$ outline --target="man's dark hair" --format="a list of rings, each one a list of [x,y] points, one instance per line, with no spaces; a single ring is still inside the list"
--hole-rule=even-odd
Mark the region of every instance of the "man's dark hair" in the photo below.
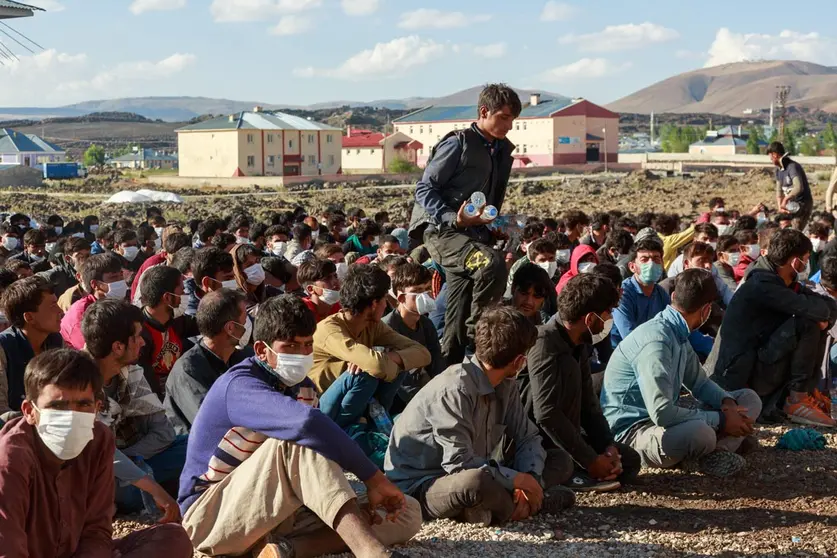
[[[59,226],[63,226],[64,220],[58,215],[52,214],[54,215],[49,216],[46,223],[51,227]]]
[[[253,334],[255,341],[261,341],[269,345],[277,340],[290,341],[297,337],[305,337],[313,335],[316,328],[316,319],[314,315],[300,298],[296,296],[287,294],[273,297],[261,304],[255,321]]]
[[[723,207],[725,204],[724,199],[720,197],[714,197],[709,200],[709,205],[710,209],[720,206]]]
[[[97,241],[101,241],[107,238],[112,232],[112,228],[107,225],[100,225],[95,234],[95,238]]]
[[[28,278],[21,279],[13,283],[4,291],[0,300],[8,321],[11,325],[21,328],[25,326],[24,314],[28,312],[37,312],[44,296],[53,293],[53,287],[47,280],[40,276],[36,275]]]
[[[102,388],[103,379],[98,367],[91,357],[83,352],[70,349],[61,348],[45,351],[31,360],[26,367],[23,381],[26,398],[31,401],[37,401],[39,395],[46,386],[53,385],[67,389],[84,390],[90,386],[95,396]]]
[[[138,241],[138,237],[137,233],[133,230],[129,229],[120,229],[115,231],[114,238],[114,242],[115,246],[120,246],[124,243],[132,241]]]
[[[715,251],[711,245],[702,242],[694,241],[686,246],[683,253],[684,260],[688,260],[692,258],[701,257],[709,257],[710,259],[714,259]]]
[[[31,267],[28,262],[18,259],[13,259],[11,260],[7,260],[5,264],[6,269],[16,273],[21,269],[27,269],[31,270]]]
[[[741,230],[736,233],[735,236],[739,243],[740,244],[746,245],[758,243],[758,234],[755,230],[749,229]]]
[[[18,281],[18,277],[16,273],[10,269],[4,268],[0,268],[0,290],[4,290],[17,281]]]
[[[140,285],[141,301],[144,306],[153,308],[161,304],[164,295],[168,293],[174,294],[176,287],[182,283],[182,275],[180,271],[172,267],[162,265],[149,268],[145,271],[142,276]]]
[[[383,245],[388,243],[398,245],[400,248],[400,241],[394,236],[388,234],[384,235],[380,238],[379,246],[383,246]]]
[[[81,324],[82,332],[88,352],[96,359],[102,359],[111,354],[113,343],[119,342],[127,346],[130,338],[134,336],[135,324],[143,324],[143,315],[141,309],[123,300],[103,299],[94,303],[86,310]]]
[[[297,279],[300,284],[304,286],[315,283],[317,281],[324,281],[332,274],[336,273],[336,265],[330,260],[318,258],[313,258],[302,263],[298,268]]]
[[[269,238],[275,235],[284,235],[290,238],[290,231],[287,226],[281,225],[271,225],[265,232],[265,237]]]
[[[629,216],[624,216],[617,219],[614,228],[623,229],[631,229],[638,230],[637,222]]]
[[[495,368],[503,368],[510,364],[520,355],[527,353],[534,344],[537,338],[537,327],[518,310],[509,306],[496,306],[485,310],[477,323],[475,336],[476,356],[481,362]]]
[[[590,224],[590,220],[586,214],[579,210],[571,210],[564,213],[563,220],[565,221],[567,229],[572,229],[580,225],[587,226]]]
[[[19,234],[20,229],[10,223],[2,223],[0,226],[0,235],[12,234],[17,238]]]
[[[513,116],[516,118],[520,115],[522,108],[521,100],[516,92],[504,83],[499,83],[495,84],[487,84],[480,93],[477,108],[485,106],[489,113],[495,113],[503,109],[503,107],[508,106]]]
[[[126,218],[122,218],[115,221],[113,225],[113,230],[120,230],[133,229],[134,225],[132,221]]]
[[[31,229],[25,233],[23,239],[23,246],[38,245],[42,245],[46,243],[47,238],[45,232],[41,230],[37,229]]]
[[[191,246],[192,244],[190,236],[182,232],[180,233],[175,233],[167,235],[163,246],[164,250],[169,254],[175,254],[182,248]]]
[[[767,223],[758,231],[759,243],[761,249],[767,249],[769,246],[770,240],[776,231],[780,230],[777,224],[773,223]]]
[[[334,213],[329,216],[327,223],[328,230],[332,230],[337,227],[342,225],[346,222],[346,218],[342,214]]]
[[[373,220],[380,225],[385,224],[389,219],[389,213],[386,211],[377,211],[373,216]]]
[[[360,222],[355,231],[355,235],[361,240],[370,236],[376,236],[382,233],[380,226],[376,222],[372,220]]]
[[[602,227],[610,225],[611,216],[607,213],[601,212],[593,213],[591,220],[591,227],[594,231],[598,231],[602,229]]]
[[[808,225],[808,234],[819,238],[823,237],[827,238],[829,234],[828,227],[824,223],[818,222],[813,222]]]
[[[293,239],[300,243],[306,239],[311,238],[312,234],[312,229],[307,225],[303,223],[296,223],[293,228]]]
[[[147,220],[155,216],[162,216],[162,211],[159,207],[153,206],[151,206],[146,209],[146,218]]]
[[[658,252],[662,255],[664,251],[663,243],[656,238],[650,237],[648,238],[644,238],[633,245],[630,252],[629,261],[633,261],[635,262],[639,252],[646,251]]]
[[[772,154],[777,154],[783,156],[787,153],[784,146],[781,142],[775,141],[768,145],[766,153],[769,155]]]
[[[293,277],[296,272],[296,268],[292,264],[282,257],[271,256],[261,258],[260,262],[266,273],[271,275],[282,282],[283,284],[289,282]]]
[[[557,250],[555,244],[546,238],[538,238],[532,242],[528,248],[528,253],[534,256],[538,254],[554,254]]]
[[[187,246],[179,249],[172,258],[171,267],[179,270],[181,274],[185,274],[191,271],[191,264],[196,250],[190,246]]]
[[[197,231],[198,239],[205,244],[209,242],[216,234],[216,232],[224,228],[222,220],[211,218],[201,222],[198,226]]]
[[[705,234],[712,240],[717,240],[719,233],[718,228],[714,224],[708,223],[701,223],[695,226],[695,235],[701,234]]]
[[[232,250],[233,257],[237,262],[239,266],[243,266],[250,256],[254,256],[258,259],[260,259],[263,253],[256,246],[249,244],[244,244],[242,245],[237,245],[235,249]]]
[[[191,265],[192,273],[196,286],[200,287],[203,278],[206,277],[214,278],[219,272],[229,272],[233,270],[233,259],[232,255],[217,248],[213,247],[207,247],[197,250],[193,255]]]
[[[524,228],[522,232],[522,240],[529,242],[542,237],[544,228],[541,223],[537,222],[538,223],[533,223],[527,224]]]
[[[676,233],[679,226],[680,218],[677,214],[658,214],[654,222],[654,230],[660,234],[667,236]]]
[[[324,259],[329,259],[329,255],[330,256],[336,253],[342,253],[342,249],[340,245],[336,244],[325,243],[318,246],[315,251],[315,255],[319,258]]]
[[[675,286],[672,296],[672,304],[679,309],[688,313],[692,313],[704,306],[717,300],[718,293],[712,273],[708,270],[697,268],[689,268],[677,275]]]
[[[736,231],[745,230],[755,230],[758,224],[757,220],[753,217],[749,215],[741,215],[737,220],[735,226]]]
[[[382,269],[377,266],[365,265],[352,265],[343,282],[340,292],[340,302],[342,307],[354,315],[360,314],[375,302],[384,298],[390,289],[391,281],[389,275]]]
[[[553,218],[547,218],[543,219],[543,224],[544,228],[548,228],[552,231],[556,230],[558,227],[558,221]]]
[[[520,266],[516,271],[512,279],[511,292],[527,292],[533,288],[535,296],[542,298],[546,298],[551,291],[554,291],[555,287],[546,270],[535,264],[527,263]]]
[[[227,230],[233,233],[239,229],[243,227],[249,228],[251,223],[249,217],[243,214],[239,214],[234,216],[233,216],[229,223]]]
[[[812,244],[809,238],[801,232],[794,229],[782,229],[777,231],[770,239],[767,258],[769,262],[775,266],[780,267],[785,265],[794,258],[801,258],[808,254],[812,251]]]
[[[190,219],[187,224],[190,232],[193,236],[197,231],[199,226],[203,221],[200,219],[194,218],[196,219]]]
[[[821,277],[821,282],[824,287],[833,290],[837,290],[837,256],[829,254],[820,261]]]
[[[611,263],[605,262],[596,265],[593,269],[592,274],[604,277],[611,281],[617,289],[621,286],[623,280],[621,271],[617,265]]]
[[[634,243],[633,238],[630,233],[623,229],[619,228],[614,228],[607,235],[604,246],[606,250],[616,249],[619,255],[629,254]]]
[[[355,219],[361,219],[365,216],[365,212],[360,208],[349,208],[346,213],[348,218]]]
[[[147,224],[143,223],[137,228],[137,241],[140,246],[145,246],[147,242],[157,235],[153,227]]]
[[[396,270],[401,266],[409,262],[408,258],[406,256],[392,254],[374,262],[375,266],[387,272],[391,269]]]
[[[226,323],[232,321],[238,323],[241,309],[240,304],[246,300],[242,291],[229,289],[222,289],[208,293],[202,297],[197,310],[196,319],[200,334],[205,337],[215,337],[222,332]]]
[[[732,235],[724,235],[719,237],[717,247],[717,252],[729,252],[732,247],[741,245],[736,237]]]
[[[619,304],[619,293],[612,280],[595,272],[588,274],[579,274],[568,281],[558,298],[558,313],[563,320],[569,323],[573,323],[584,318],[588,313],[594,313],[600,316],[603,312],[610,311]]]
[[[223,232],[213,237],[210,241],[210,246],[215,247],[223,251],[226,247],[237,242],[236,236],[231,233]]]
[[[543,238],[554,244],[556,251],[558,250],[567,249],[573,247],[567,235],[563,233],[557,231],[553,231],[546,234]]]
[[[123,259],[116,254],[111,252],[107,252],[100,254],[90,256],[81,267],[82,284],[85,291],[89,294],[93,292],[91,284],[92,280],[102,281],[105,274],[110,273],[121,273],[123,268]]]
[[[433,274],[431,270],[421,264],[409,262],[398,267],[392,279],[392,289],[396,294],[406,292],[406,288],[416,287],[428,283],[432,280]]]
[[[250,240],[254,242],[260,238],[265,236],[266,231],[268,227],[265,223],[254,223],[250,228]]]

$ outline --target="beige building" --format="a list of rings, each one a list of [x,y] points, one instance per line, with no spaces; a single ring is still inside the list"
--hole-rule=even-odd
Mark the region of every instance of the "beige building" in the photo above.
[[[281,112],[267,113],[257,107],[253,110],[209,120],[178,129],[179,176],[201,178],[247,176],[310,176],[339,174],[342,170],[341,153],[341,129]]]
[[[608,162],[617,162],[619,115],[583,99],[571,100],[541,100],[539,94],[533,94],[523,109],[508,137],[515,146],[515,167],[548,166],[604,162],[606,153]],[[395,131],[403,133],[423,144],[418,153],[418,165],[424,167],[432,148],[449,132],[467,128],[476,120],[477,106],[435,107],[431,106],[412,113],[394,121]]]
[[[379,173],[388,172],[392,162],[398,159],[417,164],[419,150],[424,146],[400,131],[388,136],[368,130],[354,130],[348,126],[347,135],[342,138],[343,152],[342,156],[343,172],[356,174],[365,173]]]

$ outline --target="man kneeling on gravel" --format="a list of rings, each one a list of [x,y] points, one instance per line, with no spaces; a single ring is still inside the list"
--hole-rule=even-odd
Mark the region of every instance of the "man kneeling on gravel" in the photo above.
[[[254,328],[255,356],[240,362],[215,381],[209,390],[190,431],[186,463],[180,481],[179,501],[183,515],[183,525],[197,549],[206,554],[239,556],[251,554],[260,558],[302,558],[342,552],[347,547],[357,556],[367,558],[399,557],[400,553],[387,551],[386,545],[406,542],[422,528],[418,502],[405,496],[380,472],[351,438],[327,416],[304,401],[315,401],[314,385],[306,376],[312,366],[313,336],[317,320],[300,298],[285,294],[261,304]],[[347,469],[366,483],[367,493],[361,507],[342,470]],[[386,520],[378,512],[378,507],[386,509]]]
[[[568,454],[560,449],[555,457],[544,450],[537,427],[526,416],[515,380],[526,364],[526,354],[536,340],[537,328],[519,311],[510,307],[495,307],[485,311],[476,326],[476,354],[435,377],[413,398],[395,423],[385,461],[386,474],[403,490],[418,499],[425,519],[450,518],[481,525],[525,519],[539,512],[554,513],[574,504],[574,493],[559,485],[571,477],[573,466]]]
[[[685,461],[697,463],[699,470],[706,474],[719,477],[735,474],[744,467],[746,460],[735,452],[741,452],[745,437],[752,434],[754,421],[759,416],[762,406],[759,396],[748,388],[727,393],[707,376],[689,342],[689,336],[710,318],[712,303],[719,297],[712,275],[708,270],[694,268],[679,274],[671,305],[651,320],[638,327],[617,347],[607,366],[601,398],[603,410],[617,441],[627,444],[640,453],[644,466],[668,468]],[[710,410],[689,409],[678,406],[678,400],[683,386]],[[756,442],[751,437],[745,447],[752,447]]]

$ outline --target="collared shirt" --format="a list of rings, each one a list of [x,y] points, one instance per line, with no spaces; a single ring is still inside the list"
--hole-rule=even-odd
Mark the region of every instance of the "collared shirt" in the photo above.
[[[59,464],[47,459],[48,450],[38,438],[35,428],[22,418],[11,420],[0,432],[0,555],[7,557],[50,558],[112,558],[112,517],[114,486],[113,460],[114,456],[114,439],[112,433],[102,424],[97,422],[94,427],[94,438],[75,459]]]
[[[670,296],[656,283],[650,296],[645,295],[640,284],[634,275],[622,282],[623,294],[618,307],[613,311],[614,324],[611,335],[612,347],[616,347],[636,328],[661,312],[670,302]]]
[[[514,478],[518,472],[532,473],[538,478],[543,473],[545,454],[537,427],[526,416],[515,380],[506,380],[493,387],[476,357],[467,357],[462,364],[450,367],[420,390],[395,423],[386,455],[384,467],[387,477],[406,493],[412,494],[426,481],[470,469],[484,469],[511,492]],[[514,443],[515,451],[514,463],[499,463],[493,456],[505,434]]]

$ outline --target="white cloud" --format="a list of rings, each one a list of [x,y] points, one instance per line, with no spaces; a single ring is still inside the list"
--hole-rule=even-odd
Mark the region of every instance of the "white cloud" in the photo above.
[[[134,0],[129,9],[133,14],[138,15],[146,12],[155,11],[171,11],[181,9],[186,6],[186,0]]]
[[[545,4],[540,17],[540,20],[545,22],[560,21],[565,21],[570,19],[575,16],[578,11],[578,8],[572,5],[554,0],[550,0]]]
[[[300,77],[308,77],[321,76],[349,80],[379,79],[397,77],[405,74],[410,69],[424,65],[442,56],[448,50],[446,45],[429,40],[414,35],[405,37],[397,38],[389,42],[376,44],[373,48],[362,51],[349,58],[338,67],[331,69],[321,69],[310,67],[294,69],[294,75]]]
[[[41,8],[49,12],[58,12],[63,11],[67,8],[56,0],[35,0],[31,2],[25,0],[23,3],[36,6]]]
[[[503,42],[496,43],[473,47],[474,54],[484,58],[491,59],[501,58],[507,54],[507,44]]]
[[[214,0],[210,6],[210,12],[216,22],[235,22],[256,21],[274,18],[274,17],[302,12],[322,6],[322,0]]]
[[[445,29],[465,27],[475,23],[484,22],[491,19],[491,15],[468,15],[462,12],[443,12],[439,10],[422,8],[414,11],[403,13],[399,22],[398,26],[405,29],[415,30],[420,29]]]
[[[356,16],[369,15],[376,12],[380,6],[381,0],[341,0],[341,5],[344,12],[349,15]]]
[[[580,80],[600,78],[620,73],[631,67],[631,62],[619,64],[615,64],[604,58],[583,58],[573,63],[553,68],[542,73],[540,77],[542,81],[555,82],[566,80]]]
[[[277,25],[271,28],[270,32],[275,35],[283,36],[294,35],[304,33],[312,29],[313,28],[312,21],[308,17],[296,15],[288,15],[282,17]]]
[[[559,38],[559,44],[576,44],[581,52],[612,52],[643,47],[651,44],[667,42],[676,39],[680,36],[678,31],[648,22],[638,24],[628,24],[609,26],[599,32],[579,35],[569,34]]]
[[[837,39],[822,36],[815,32],[805,34],[788,30],[783,31],[777,35],[749,33],[745,34],[733,32],[727,28],[720,28],[707,54],[708,58],[705,65],[707,67],[748,60],[771,59],[794,59],[828,65],[837,64]]]

